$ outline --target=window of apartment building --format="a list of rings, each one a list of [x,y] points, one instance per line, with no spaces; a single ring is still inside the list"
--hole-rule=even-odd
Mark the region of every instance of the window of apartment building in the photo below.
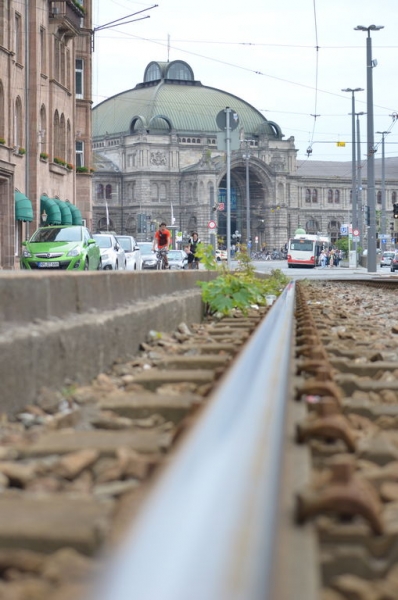
[[[46,74],[47,68],[46,44],[46,31],[42,26],[40,29],[40,69],[42,74]]]
[[[72,130],[70,121],[68,118],[67,122],[66,133],[66,158],[68,163],[72,163],[73,162],[72,135]]]
[[[0,0],[0,45],[4,46],[4,25],[6,21],[5,14],[5,4],[6,0]]]
[[[312,191],[312,203],[317,203],[318,201],[318,193],[316,189],[315,189],[313,190]]]
[[[76,59],[75,68],[75,82],[76,94],[76,98],[83,98],[84,90],[84,61],[81,59]]]
[[[58,81],[59,81],[60,75],[60,41],[59,39],[55,37],[54,40],[54,79]]]
[[[66,85],[66,49],[64,44],[60,44],[60,82],[64,85]]]
[[[327,195],[327,199],[328,203],[333,203],[333,191],[332,189],[328,189]]]
[[[19,147],[23,147],[23,123],[22,106],[22,102],[20,97],[18,96],[15,103],[14,126],[14,140],[15,146]]]
[[[71,54],[70,50],[66,47],[66,79],[65,84],[68,90],[72,89],[71,88]]]
[[[76,167],[83,167],[84,165],[84,142],[80,141],[76,141]]]
[[[305,201],[306,203],[310,203],[311,201],[311,191],[310,189],[306,189],[305,194]]]
[[[5,139],[5,107],[4,90],[3,85],[1,79],[0,81],[0,137],[4,139]]]
[[[340,204],[340,192],[339,190],[335,190],[334,198],[334,202],[338,204],[339,202]]]
[[[111,184],[107,184],[105,188],[105,195],[106,199],[112,199],[112,186]]]
[[[392,205],[396,203],[397,201],[397,195],[395,191],[393,191],[391,195]]]
[[[22,18],[19,13],[15,13],[14,47],[16,62],[22,65]]]
[[[47,136],[46,138],[47,129],[46,110],[44,105],[42,105],[40,111],[40,129],[38,133],[39,137],[40,151],[40,153],[46,153],[47,147]]]
[[[59,129],[59,152],[58,156],[64,160],[66,159],[66,126],[64,114],[61,114]]]
[[[377,194],[377,204],[382,204],[382,195],[381,191],[378,191]]]

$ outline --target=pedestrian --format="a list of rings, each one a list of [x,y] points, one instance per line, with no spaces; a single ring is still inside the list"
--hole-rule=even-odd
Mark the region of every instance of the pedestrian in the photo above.
[[[188,258],[188,269],[199,269],[199,259],[196,254],[197,252],[197,247],[200,242],[197,232],[193,232],[190,239]]]
[[[323,249],[320,254],[320,255],[319,259],[321,268],[325,268],[326,266],[327,261],[327,257],[325,252]]]

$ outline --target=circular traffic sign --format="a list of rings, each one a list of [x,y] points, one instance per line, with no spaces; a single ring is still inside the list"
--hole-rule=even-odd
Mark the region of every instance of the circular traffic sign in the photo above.
[[[239,123],[239,115],[231,108],[227,107],[226,109],[222,109],[217,115],[216,120],[217,125],[221,131],[222,130],[226,129],[227,125],[227,108],[229,113],[229,128],[232,130],[236,129]]]
[[[358,236],[359,236],[359,231],[358,229],[354,229],[353,232],[352,232],[355,237]]]
[[[216,228],[217,226],[216,222],[212,220],[208,222],[208,228],[211,229],[211,230]]]

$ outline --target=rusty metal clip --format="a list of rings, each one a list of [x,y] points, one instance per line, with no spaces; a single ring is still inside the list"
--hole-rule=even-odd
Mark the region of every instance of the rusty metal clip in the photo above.
[[[331,477],[327,482],[322,484],[320,489],[313,488],[297,495],[296,515],[298,522],[303,523],[308,519],[317,515],[328,513],[336,514],[342,517],[359,515],[366,519],[374,534],[381,535],[384,529],[382,519],[383,506],[376,490],[372,485],[354,473],[355,466],[354,461],[345,456],[340,456],[331,461]]]

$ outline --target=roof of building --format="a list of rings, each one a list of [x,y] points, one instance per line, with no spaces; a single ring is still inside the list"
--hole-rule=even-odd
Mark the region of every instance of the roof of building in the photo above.
[[[346,179],[351,179],[352,175],[352,165],[351,161],[340,162],[336,161],[316,161],[309,159],[297,163],[297,170],[296,175],[305,178],[320,177],[318,178],[332,177]],[[398,157],[385,158],[385,178],[390,181],[398,178]],[[378,158],[374,160],[374,172],[376,180],[381,180],[382,174],[382,159]],[[367,179],[367,160],[361,162],[362,167],[361,174],[363,179]]]
[[[195,81],[191,67],[183,61],[174,61],[169,63],[151,62],[145,69],[144,82],[131,89],[118,94],[104,101],[93,108],[93,138],[132,133],[143,130],[152,133],[165,133],[172,130],[181,135],[190,135],[204,133],[215,135],[220,130],[216,123],[217,114],[228,106],[239,115],[239,127],[243,127],[246,136],[253,136],[264,133],[275,139],[282,139],[283,135],[279,126],[266,118],[255,108],[240,98],[227,92],[211,87],[204,86],[200,81]]]

